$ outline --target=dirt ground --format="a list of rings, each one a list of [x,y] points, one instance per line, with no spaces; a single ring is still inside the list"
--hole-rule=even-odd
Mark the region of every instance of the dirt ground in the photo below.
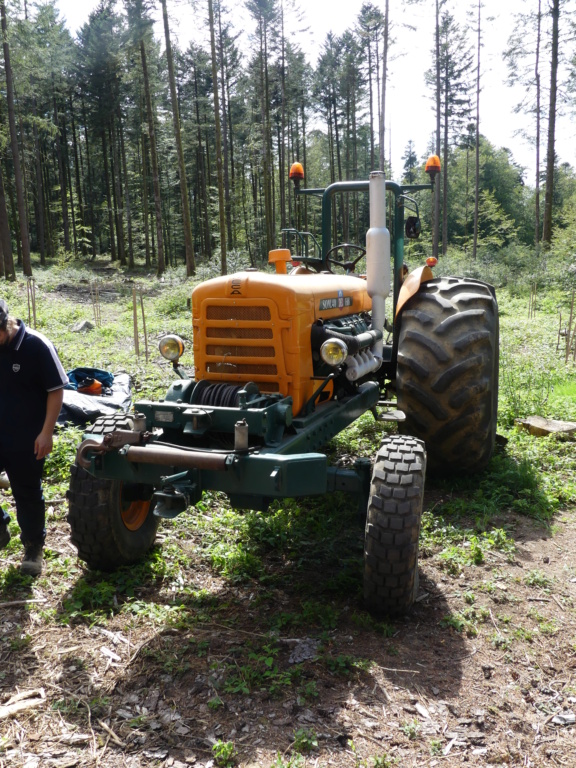
[[[237,766],[422,766],[575,766],[576,758],[574,715],[576,711],[576,522],[573,511],[558,515],[552,532],[522,517],[511,520],[517,550],[511,557],[493,551],[483,564],[448,574],[436,552],[425,552],[420,561],[420,593],[412,614],[394,621],[390,632],[368,620],[363,627],[354,597],[333,601],[338,618],[335,630],[288,626],[277,635],[273,660],[276,682],[300,664],[300,685],[263,686],[244,694],[240,682],[236,694],[221,687],[223,671],[250,662],[250,649],[267,649],[267,616],[281,608],[284,615],[302,610],[302,595],[290,588],[266,587],[258,581],[236,584],[216,576],[190,541],[179,542],[189,556],[182,578],[203,592],[204,604],[197,602],[194,627],[172,627],[150,620],[129,621],[121,614],[91,625],[85,621],[63,625],[57,619],[62,603],[86,577],[70,543],[64,499],[50,507],[47,564],[41,579],[25,584],[16,576],[20,548],[2,554],[3,589],[0,593],[0,765],[30,768],[86,766],[135,766],[206,767],[227,764],[216,746],[233,742]],[[167,602],[161,582],[141,589],[137,597],[147,606]],[[162,527],[160,548],[174,536],[174,528]],[[315,595],[316,574],[307,575],[309,594]],[[447,617],[466,617],[461,627]]]

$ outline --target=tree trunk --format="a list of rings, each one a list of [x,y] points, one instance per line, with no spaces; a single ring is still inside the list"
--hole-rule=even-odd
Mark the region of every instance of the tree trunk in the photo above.
[[[111,118],[111,123],[109,131],[109,138],[111,149],[111,160],[113,184],[113,191],[115,203],[115,220],[117,236],[119,262],[121,266],[126,266],[124,223],[124,211],[122,189],[122,177],[120,164],[118,154],[118,141],[115,129],[114,118]]]
[[[117,259],[114,229],[113,203],[111,193],[107,146],[105,132],[104,128],[101,133],[103,160],[105,182],[108,211],[109,237],[109,241],[111,257],[111,261],[115,261]]]
[[[282,3],[281,8],[281,55],[280,70],[281,92],[281,114],[280,118],[278,150],[280,205],[280,220],[281,230],[287,226],[286,183],[286,48],[284,18],[284,8]]]
[[[23,273],[27,276],[31,276],[32,272],[28,231],[28,225],[26,213],[26,205],[16,129],[13,78],[10,60],[10,54],[7,36],[7,29],[5,1],[0,0],[0,12],[3,41],[6,86],[7,86],[6,94],[8,109],[11,148],[13,161],[17,200],[20,237],[22,252]]]
[[[157,275],[161,276],[165,270],[164,250],[162,228],[162,221],[161,198],[156,143],[155,124],[148,73],[146,53],[144,39],[140,40],[140,50],[143,73],[145,95],[147,111],[148,132],[149,136],[153,186],[155,208],[156,228],[157,252]]]
[[[541,29],[542,14],[541,9],[541,0],[538,0],[538,13],[535,68],[536,94],[536,135],[535,142],[536,146],[535,173],[535,211],[534,242],[537,250],[540,245],[540,157],[541,125],[541,98],[540,63]]]
[[[214,108],[215,125],[216,147],[217,178],[219,202],[219,218],[220,240],[221,262],[221,275],[227,274],[226,246],[226,225],[223,170],[222,163],[221,127],[218,86],[213,7],[212,0],[208,1],[211,53]]]
[[[78,209],[79,213],[81,238],[80,247],[81,253],[84,255],[86,251],[85,244],[85,223],[84,204],[82,190],[80,164],[76,128],[76,124],[74,116],[74,106],[72,98],[70,97],[71,126],[72,130],[72,137],[73,153],[75,173],[75,179],[78,201]]]
[[[260,47],[260,72],[261,98],[260,102],[262,126],[262,137],[264,204],[264,222],[266,238],[266,253],[274,247],[274,232],[272,186],[271,138],[270,121],[270,107],[267,46],[267,30],[265,22],[261,19],[259,25]]]
[[[86,113],[84,102],[82,99],[82,115],[84,126],[84,139],[86,150],[87,176],[87,190],[86,197],[91,230],[90,238],[91,242],[92,259],[96,258],[96,225],[93,201],[93,178],[89,139],[88,135]]]
[[[551,0],[550,9],[552,21],[551,66],[549,108],[548,135],[546,165],[546,181],[543,228],[542,239],[543,245],[546,249],[550,248],[552,237],[552,214],[554,194],[555,156],[555,134],[558,66],[559,32],[560,0]]]
[[[146,139],[144,134],[142,134],[142,188],[143,210],[143,219],[145,242],[145,263],[148,268],[151,266],[150,242],[148,202],[148,165]]]
[[[78,253],[77,231],[76,222],[76,214],[75,210],[73,188],[70,163],[66,151],[64,154],[64,168],[67,181],[67,188],[70,192],[70,209],[72,221],[72,228],[74,247],[74,254]],[[67,144],[66,131],[64,130],[63,136],[66,148]]]
[[[227,232],[227,245],[233,248],[232,210],[231,212],[229,158],[228,121],[227,93],[229,93],[228,82],[228,71],[225,65],[224,48],[224,43],[221,19],[221,5],[219,2],[218,9],[220,64],[221,90],[221,110],[223,118],[222,145],[223,143],[223,168],[225,209]]]
[[[45,233],[44,226],[44,193],[42,173],[42,161],[41,150],[38,131],[36,120],[33,121],[33,131],[35,162],[36,182],[36,218],[37,246],[40,253],[40,263],[44,266],[46,262]],[[36,119],[37,116],[37,108],[36,101],[34,98],[33,107],[33,114]]]
[[[0,162],[0,243],[4,267],[4,278],[12,280],[16,279],[15,267],[13,258],[11,234],[7,209],[3,176],[2,166]]]
[[[206,176],[207,178],[206,170],[205,157],[203,149],[202,124],[200,109],[198,83],[198,73],[196,67],[194,70],[194,84],[196,116],[198,147],[197,154],[197,185],[198,191],[197,195],[199,212],[199,223],[200,237],[204,244],[204,254],[209,261],[212,255],[209,210],[209,202]]]
[[[120,150],[122,165],[124,185],[124,193],[126,216],[128,231],[128,264],[131,269],[135,266],[134,257],[133,234],[131,208],[131,201],[129,188],[127,163],[122,118],[120,111],[120,107],[118,105],[118,119],[120,138]]]
[[[447,251],[448,231],[448,171],[449,149],[449,116],[447,107],[449,86],[448,79],[448,64],[446,63],[444,81],[444,99],[445,107],[443,121],[442,160],[442,177],[443,181],[442,186],[442,255],[445,255]]]
[[[481,46],[481,13],[482,1],[478,0],[478,14],[477,21],[478,25],[477,34],[477,63],[476,86],[476,115],[475,138],[475,183],[474,216],[473,251],[472,257],[475,261],[477,254],[479,211],[480,177],[480,130],[479,126],[480,122],[480,84],[481,72],[480,68]]]
[[[389,34],[389,0],[385,0],[385,13],[383,37],[382,74],[382,90],[379,135],[379,171],[385,171],[385,125],[386,103],[387,70],[388,56]]]
[[[166,0],[161,0],[164,27],[170,91],[172,108],[173,124],[178,160],[181,202],[185,245],[186,272],[188,276],[194,275],[196,270],[191,225],[190,209],[184,156],[181,133],[181,127],[177,95],[168,19]]]
[[[51,202],[49,192],[51,184],[47,166],[47,162],[45,159],[42,165],[44,197],[45,225],[45,231],[47,242],[48,252],[49,258],[55,258],[56,254],[56,248],[54,240],[54,229],[51,211]],[[42,155],[46,156],[46,151],[44,150]]]
[[[375,170],[374,166],[375,160],[374,120],[374,110],[373,79],[372,56],[372,42],[370,36],[367,36],[368,75],[369,95],[369,116],[370,138],[370,166],[371,170]]]
[[[55,93],[53,91],[53,103],[54,123],[57,129],[56,135],[54,139],[57,159],[60,188],[60,195],[62,214],[62,223],[64,239],[64,248],[67,253],[71,250],[70,243],[70,236],[68,212],[67,187],[67,176],[65,172],[62,144],[62,136]]]
[[[440,66],[440,0],[436,0],[435,11],[435,40],[436,62],[436,154],[440,158],[441,134],[441,89]],[[440,201],[440,184],[438,178],[433,188],[434,202],[433,243],[433,256],[438,258],[439,248]]]

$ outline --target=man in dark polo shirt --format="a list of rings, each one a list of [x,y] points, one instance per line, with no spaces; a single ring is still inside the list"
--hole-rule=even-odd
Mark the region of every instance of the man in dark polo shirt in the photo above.
[[[40,333],[26,328],[23,322],[9,315],[6,302],[0,298],[0,470],[5,470],[9,480],[16,506],[17,519],[25,552],[21,567],[21,573],[35,576],[41,574],[43,559],[42,553],[45,537],[45,507],[42,489],[42,476],[45,458],[52,450],[54,428],[61,409],[64,388],[68,379],[52,343]],[[0,550],[8,544],[10,535],[7,525],[10,518],[0,507]]]

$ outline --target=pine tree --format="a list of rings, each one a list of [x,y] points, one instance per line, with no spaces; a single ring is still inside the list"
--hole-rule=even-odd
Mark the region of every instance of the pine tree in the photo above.
[[[470,75],[473,59],[467,40],[466,34],[461,29],[452,14],[446,12],[441,15],[439,34],[440,43],[438,60],[440,76],[429,69],[425,78],[440,91],[436,98],[439,109],[441,129],[442,184],[442,251],[445,255],[448,245],[448,166],[450,148],[456,141],[469,117],[471,107],[469,95],[470,89]]]
[[[0,15],[3,43],[4,62],[10,136],[10,142],[17,198],[20,241],[22,252],[23,271],[26,276],[32,276],[32,272],[25,193],[16,125],[13,76],[10,57],[10,48],[8,40],[8,35],[6,11],[4,0],[0,0]]]

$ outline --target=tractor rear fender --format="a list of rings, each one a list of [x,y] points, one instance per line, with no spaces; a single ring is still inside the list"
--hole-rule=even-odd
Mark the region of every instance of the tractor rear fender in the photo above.
[[[421,284],[434,278],[434,274],[429,266],[425,265],[416,269],[407,275],[403,282],[399,292],[395,315],[396,318],[409,299],[419,291]]]

